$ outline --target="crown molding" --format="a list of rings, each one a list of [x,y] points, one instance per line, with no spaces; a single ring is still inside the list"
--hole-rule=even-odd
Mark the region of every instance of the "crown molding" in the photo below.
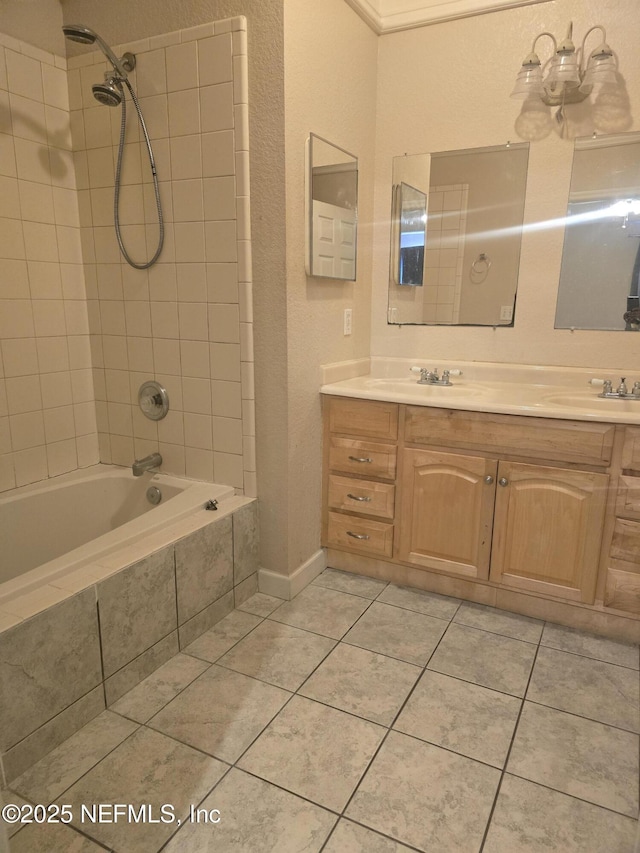
[[[550,0],[344,0],[366,22],[375,33],[379,35],[486,13],[552,1]]]

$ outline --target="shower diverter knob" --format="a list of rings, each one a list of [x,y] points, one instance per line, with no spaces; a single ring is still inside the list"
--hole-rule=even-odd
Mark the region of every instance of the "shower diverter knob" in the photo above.
[[[159,420],[165,417],[169,410],[169,399],[168,394],[165,388],[155,381],[147,381],[140,386],[138,397],[139,406],[144,415],[148,418],[155,421]]]

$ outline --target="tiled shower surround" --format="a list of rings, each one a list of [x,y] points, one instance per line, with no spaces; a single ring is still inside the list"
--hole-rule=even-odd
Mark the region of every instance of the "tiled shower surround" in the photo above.
[[[1,342],[4,367],[0,404],[0,488],[7,489],[100,461],[130,466],[133,459],[159,449],[167,472],[232,485],[251,497],[256,495],[249,201],[248,102],[245,18],[233,18],[113,48],[135,52],[138,66],[129,76],[142,108],[156,160],[165,225],[165,245],[158,262],[147,271],[130,268],[119,253],[113,223],[113,186],[122,111],[97,104],[90,85],[101,80],[107,64],[101,52],[92,51],[66,61],[0,35],[0,96],[11,107],[0,112],[4,192],[0,194],[0,254],[3,274]],[[123,240],[134,260],[143,262],[154,254],[158,235],[153,183],[134,108],[129,99],[120,206]],[[166,386],[172,408],[159,424],[145,419],[137,407],[138,386],[153,377]]]
[[[219,518],[204,510],[182,527],[183,534],[169,545],[161,536],[155,551],[128,564],[126,559],[106,567],[100,580],[19,624],[0,633],[0,775],[8,782],[36,762],[229,613],[257,591],[257,501],[235,497],[233,511]]]

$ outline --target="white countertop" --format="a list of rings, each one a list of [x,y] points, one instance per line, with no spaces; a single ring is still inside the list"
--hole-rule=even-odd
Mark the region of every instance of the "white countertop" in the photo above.
[[[544,367],[529,365],[508,365],[474,362],[457,362],[371,358],[370,373],[334,381],[341,373],[339,365],[328,365],[323,371],[322,394],[445,408],[552,418],[634,424],[640,424],[640,400],[608,399],[597,397],[603,388],[590,386],[588,380],[594,377],[612,380],[614,389],[619,385],[621,376],[625,376],[630,390],[635,380],[640,380],[640,368],[634,375],[631,371]],[[414,365],[421,367],[462,370],[462,376],[451,376],[452,386],[418,385],[418,375],[410,373],[409,368]],[[341,371],[348,375],[354,368]]]

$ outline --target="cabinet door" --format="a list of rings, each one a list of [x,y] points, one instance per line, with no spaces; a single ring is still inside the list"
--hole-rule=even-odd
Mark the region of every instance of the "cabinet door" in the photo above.
[[[603,528],[608,475],[502,461],[499,466],[490,579],[509,586],[593,604]]]
[[[491,531],[495,494],[496,461],[476,457],[422,450],[405,449],[403,457],[400,542],[399,557],[402,561],[427,568],[445,571],[473,578],[487,578],[491,544]]]

